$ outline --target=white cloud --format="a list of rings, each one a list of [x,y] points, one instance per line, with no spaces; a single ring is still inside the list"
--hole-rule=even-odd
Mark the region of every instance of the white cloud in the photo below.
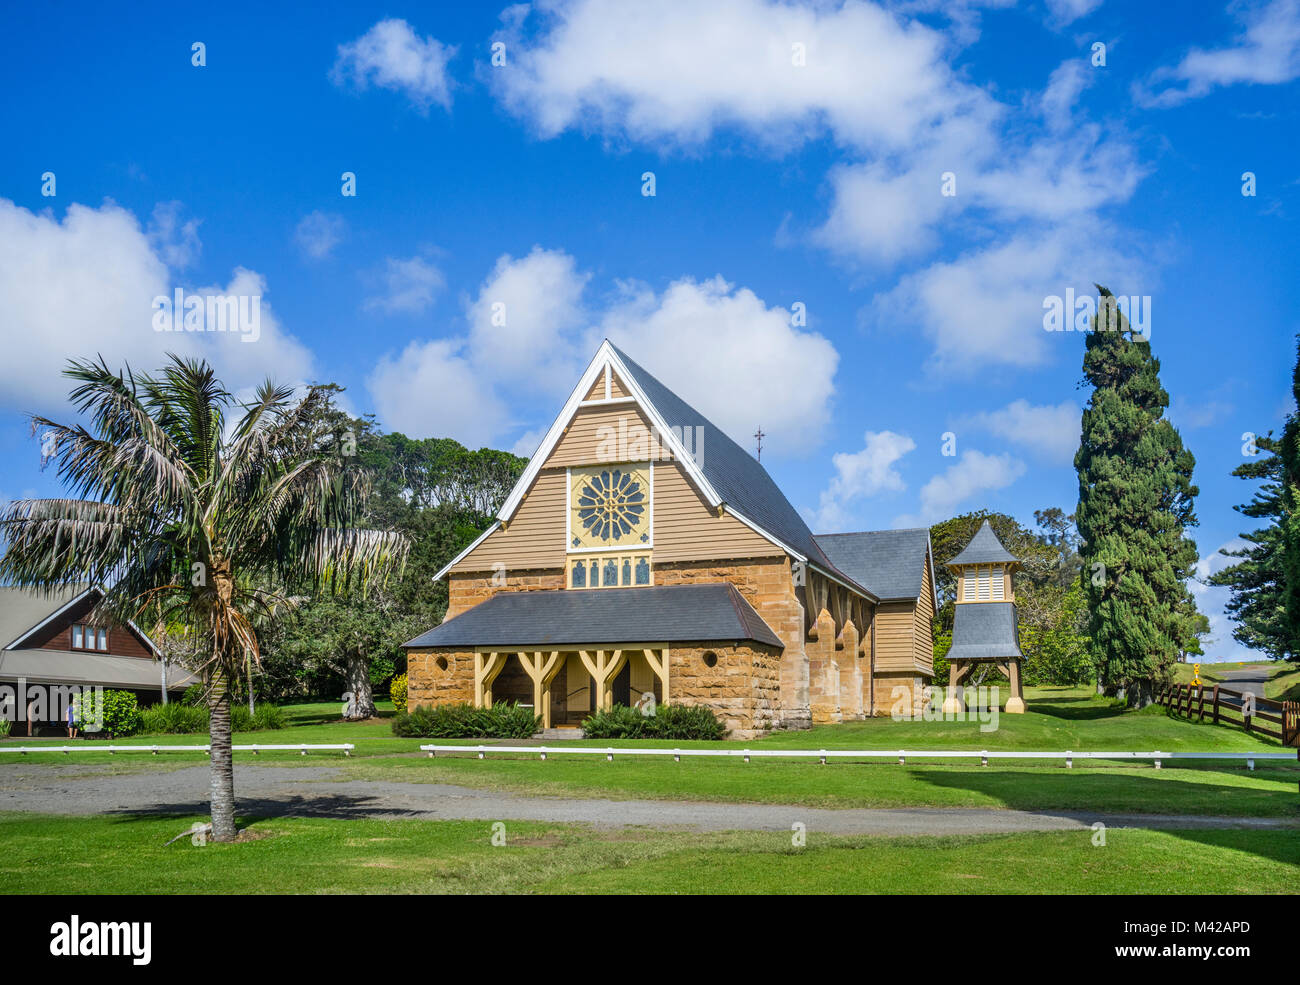
[[[967,419],[972,427],[992,433],[1007,440],[1027,447],[1051,464],[1070,464],[1080,442],[1081,407],[1069,399],[1057,405],[1031,405],[1026,399],[1018,399],[1002,409],[974,414]]]
[[[1047,6],[1053,22],[1059,26],[1067,25],[1099,8],[1104,0],[1047,0]]]
[[[1166,415],[1175,426],[1181,430],[1195,430],[1211,426],[1225,419],[1233,411],[1233,406],[1230,402],[1203,395],[1197,398],[1189,398],[1181,394],[1173,397]]]
[[[851,453],[836,453],[832,458],[835,474],[828,486],[821,494],[818,508],[811,516],[814,528],[819,532],[839,532],[855,524],[850,508],[855,502],[882,491],[902,491],[905,487],[905,482],[895,466],[900,459],[916,447],[914,440],[908,436],[889,431],[873,432],[868,430],[864,435],[864,444],[862,450]]]
[[[1121,255],[1113,244],[1119,240],[1106,226],[1083,221],[1042,232],[1029,232],[905,276],[892,290],[877,296],[863,314],[864,320],[890,330],[902,320],[919,328],[935,347],[928,366],[934,372],[965,376],[994,363],[1028,368],[1045,362],[1054,347],[1075,346],[1079,337],[1072,333],[1048,333],[1043,329],[1044,298],[1054,295],[1063,297],[1070,286],[1079,294],[1094,292],[1093,283],[1143,283],[1143,263]]]
[[[466,311],[470,327],[468,343],[470,359],[503,384],[536,386],[549,395],[567,395],[592,352],[586,351],[587,341],[580,337],[588,318],[581,299],[591,274],[578,271],[575,259],[562,251],[536,248],[522,258],[501,255]]]
[[[472,449],[494,443],[508,423],[507,410],[491,383],[463,357],[460,344],[454,340],[411,341],[398,356],[387,355],[381,358],[366,381],[379,419],[387,430],[401,432],[411,437],[450,436]]]
[[[171,201],[155,205],[146,233],[150,245],[167,265],[176,269],[183,269],[193,265],[198,259],[201,252],[201,242],[198,234],[199,220],[193,218],[183,219],[184,208],[180,201]]]
[[[61,374],[69,358],[94,358],[100,353],[113,368],[129,363],[137,372],[158,369],[169,352],[209,359],[232,391],[260,381],[271,371],[281,382],[296,383],[311,378],[312,355],[278,323],[268,301],[268,287],[261,275],[239,267],[225,286],[196,286],[180,282],[134,214],[108,201],[98,208],[72,203],[61,220],[49,211],[37,214],[0,198],[0,301],[6,313],[6,330],[11,340],[22,340],[23,359],[0,360],[0,401],[17,410],[67,417],[68,382]],[[188,293],[261,296],[260,339],[247,343],[239,333],[154,331],[154,297],[171,298],[178,286]]]
[[[698,143],[722,126],[738,125],[769,142],[800,140],[830,128],[841,141],[858,145],[908,146],[933,125],[983,98],[975,88],[956,85],[944,59],[945,37],[918,23],[905,23],[873,3],[851,3],[839,9],[750,0],[703,4],[685,0],[666,0],[650,5],[591,0],[548,4],[538,19],[545,28],[525,38],[525,7],[509,7],[499,37],[508,44],[513,66],[491,76],[501,98],[513,112],[530,120],[548,138],[574,126],[641,140]],[[805,65],[796,66],[794,44],[804,45]]]
[[[312,259],[322,259],[328,256],[342,240],[346,233],[347,227],[346,221],[339,215],[316,210],[307,214],[297,225],[294,235],[295,241],[304,254]]]
[[[436,295],[444,285],[444,277],[439,268],[426,258],[417,255],[403,259],[389,257],[385,259],[383,270],[371,276],[379,291],[366,298],[362,306],[368,310],[379,310],[389,314],[402,313],[419,313],[431,306]]]
[[[1191,49],[1176,66],[1159,68],[1134,88],[1135,97],[1142,104],[1158,107],[1172,106],[1207,94],[1216,88],[1238,84],[1276,84],[1289,82],[1300,76],[1300,0],[1274,0],[1263,6],[1232,5],[1228,9],[1239,11],[1242,27],[1231,44],[1214,50]]]
[[[421,38],[404,19],[385,19],[376,23],[362,36],[338,47],[338,56],[330,74],[332,81],[341,87],[350,81],[358,90],[365,90],[370,84],[404,93],[423,112],[434,102],[450,110],[452,84],[447,72],[447,65],[457,48],[442,43],[430,36]]]
[[[933,477],[922,488],[920,494],[920,509],[919,514],[899,517],[894,520],[894,527],[927,526],[955,515],[960,505],[977,494],[1005,488],[1026,472],[1024,463],[1008,454],[990,455],[974,450],[963,452],[957,462]]]
[[[1013,292],[1004,302],[1041,301],[1040,277],[1019,270],[1022,257],[1047,280],[1058,280],[1083,227],[1098,231],[1097,210],[1129,199],[1144,173],[1128,140],[1075,117],[1080,95],[1096,76],[1077,57],[1058,67],[1037,96],[1006,104],[951,69],[953,37],[908,17],[942,12],[958,25],[957,36],[968,40],[981,8],[1005,4],[972,2],[941,10],[929,0],[880,5],[865,2],[837,5],[738,0],[717,4],[671,0],[648,6],[605,0],[556,0],[540,13],[521,4],[507,9],[499,35],[513,55],[509,70],[491,72],[491,83],[504,105],[546,138],[574,128],[662,149],[675,145],[695,147],[721,131],[740,131],[778,154],[828,134],[845,152],[828,174],[832,201],[826,218],[805,235],[851,264],[891,265],[927,254],[966,231],[986,242],[959,259],[919,272],[898,286],[894,299],[917,302],[927,332],[939,346],[932,369],[1002,362],[1025,366],[1039,363],[1045,349],[1040,338],[1012,346],[1014,312],[992,314],[988,330],[953,332],[955,292],[995,300],[1001,288]],[[1050,13],[1065,24],[1096,8],[1098,0],[1055,0]],[[1089,285],[1099,258],[1119,259],[1104,237],[1086,245]],[[944,194],[943,175],[955,175],[956,195]],[[1055,263],[1030,255],[1044,243]],[[986,292],[980,276],[997,275]]]
[[[817,333],[791,326],[791,313],[717,277],[701,282],[683,278],[659,293],[644,284],[623,284],[611,298],[589,299],[586,295],[590,276],[564,251],[536,248],[521,259],[503,255],[466,307],[467,335],[409,348],[402,358],[418,351],[419,359],[408,382],[403,429],[416,436],[442,433],[464,440],[447,426],[437,389],[460,377],[491,411],[465,423],[469,434],[491,433],[495,441],[508,440],[523,423],[535,423],[538,413],[550,414],[556,398],[567,394],[605,336],[743,445],[760,424],[770,436],[764,446],[774,454],[805,454],[820,442],[829,411],[838,356],[832,344]],[[413,410],[422,398],[430,404],[427,414]],[[375,391],[377,405],[388,398]],[[382,378],[373,377],[372,392]]]
[[[832,343],[818,333],[792,326],[789,310],[769,305],[747,288],[738,288],[720,277],[698,282],[688,278],[673,282],[661,295],[640,286],[606,312],[599,324],[599,334],[610,338],[631,357],[744,447],[749,447],[752,433],[761,426],[765,433],[764,448],[774,455],[806,455],[820,445],[825,431],[839,357]]]

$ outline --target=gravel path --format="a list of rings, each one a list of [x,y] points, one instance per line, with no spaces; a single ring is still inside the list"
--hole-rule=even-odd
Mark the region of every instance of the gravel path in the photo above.
[[[1080,812],[1037,812],[976,808],[849,809],[832,810],[793,806],[644,800],[616,800],[537,797],[450,785],[342,779],[338,768],[236,766],[236,786],[240,813],[264,816],[502,820],[534,820],[561,823],[586,823],[601,827],[645,826],[713,831],[730,830],[789,831],[794,823],[803,823],[809,831],[841,835],[964,835],[1039,830],[1079,830],[1099,821],[1113,827],[1298,829],[1300,823],[1289,819],[1107,814]],[[86,768],[0,764],[0,810],[76,815],[107,814],[206,814],[209,772],[206,766],[105,776],[88,773]]]

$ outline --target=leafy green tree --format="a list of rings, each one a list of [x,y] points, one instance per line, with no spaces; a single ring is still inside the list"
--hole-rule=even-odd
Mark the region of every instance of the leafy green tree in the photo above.
[[[399,669],[404,669],[405,657],[400,645],[428,628],[419,615],[403,612],[391,592],[377,590],[366,595],[329,596],[303,603],[280,626],[268,646],[274,656],[270,660],[283,662],[296,671],[330,680],[342,679],[344,688],[351,694],[351,718],[359,720],[375,716],[374,689],[390,680]]]
[[[1195,603],[1186,585],[1198,560],[1196,545],[1184,532],[1195,523],[1194,500],[1198,490],[1192,483],[1194,458],[1164,414],[1169,398],[1159,381],[1160,362],[1152,356],[1150,345],[1116,310],[1113,295],[1099,285],[1099,310],[1087,339],[1083,367],[1085,379],[1095,389],[1083,413],[1081,445],[1075,459],[1079,488],[1077,523],[1083,542],[1083,576],[1089,614],[1089,634],[1100,683],[1110,693],[1124,688],[1130,707],[1149,705],[1156,682],[1167,679],[1179,652],[1187,650],[1195,635]]]
[[[256,623],[286,609],[288,600],[272,586],[307,584],[353,590],[376,580],[401,563],[407,544],[399,533],[361,528],[370,480],[318,425],[320,408],[329,395],[317,386],[295,401],[292,388],[263,384],[235,422],[226,417],[235,402],[207,364],[173,357],[157,377],[111,372],[105,364],[73,362],[65,374],[78,383],[70,399],[89,424],[64,425],[36,416],[33,426],[52,435],[59,475],[78,498],[15,501],[0,514],[0,536],[7,548],[0,562],[0,577],[9,583],[47,589],[88,582],[105,585],[103,611],[124,619],[149,614],[151,624],[187,624],[205,644],[210,715],[212,836],[217,842],[235,839],[230,685],[248,657],[261,659]]]

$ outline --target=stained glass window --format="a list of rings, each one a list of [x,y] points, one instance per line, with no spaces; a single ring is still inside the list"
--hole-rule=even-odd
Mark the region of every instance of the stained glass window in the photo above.
[[[574,470],[571,474],[570,501],[570,549],[628,545],[649,542],[650,508],[649,466],[611,466],[594,469]]]
[[[572,566],[571,583],[571,587],[578,588],[582,588],[586,587],[586,567],[584,563],[580,562]]]
[[[648,559],[643,556],[637,559],[635,584],[640,585],[650,585],[650,571]]]

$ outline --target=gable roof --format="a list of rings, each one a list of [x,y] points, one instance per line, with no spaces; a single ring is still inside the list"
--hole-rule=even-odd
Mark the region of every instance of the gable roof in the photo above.
[[[608,366],[612,369],[632,396],[625,398],[638,404],[656,429],[660,444],[678,462],[710,508],[722,508],[788,553],[871,600],[878,600],[870,590],[839,569],[817,543],[810,529],[758,461],[705,417],[606,339],[585,371],[498,514],[498,521],[433,576],[437,581],[515,513],[571,419]],[[692,429],[694,454],[683,444],[682,437],[685,428]]]
[[[835,566],[817,544],[810,529],[759,462],[720,429],[611,343],[610,347],[634,382],[672,430],[697,429],[695,446],[700,454],[691,457],[721,501],[808,560],[835,571]]]
[[[72,609],[90,595],[103,595],[102,588],[88,585],[63,586],[48,592],[24,587],[0,586],[0,649],[19,649],[29,637],[65,612]],[[152,640],[130,619],[125,624],[155,657],[160,653]]]
[[[922,592],[927,564],[931,564],[931,545],[928,528],[916,528],[821,535],[816,535],[815,540],[839,569],[870,590],[883,601],[916,600]],[[931,571],[931,585],[933,589],[934,581]]]
[[[89,589],[84,586],[67,586],[46,594],[24,587],[0,586],[0,649],[8,649],[18,644],[34,630],[45,624],[49,619],[78,602],[88,593]]]
[[[986,519],[963,551],[946,563],[950,566],[981,563],[1015,563],[1019,560],[1007,551],[1000,541]]]
[[[526,647],[619,645],[631,642],[754,641],[781,648],[785,645],[730,582],[682,585],[578,591],[560,590],[500,592],[403,645],[408,648],[443,647]]]

